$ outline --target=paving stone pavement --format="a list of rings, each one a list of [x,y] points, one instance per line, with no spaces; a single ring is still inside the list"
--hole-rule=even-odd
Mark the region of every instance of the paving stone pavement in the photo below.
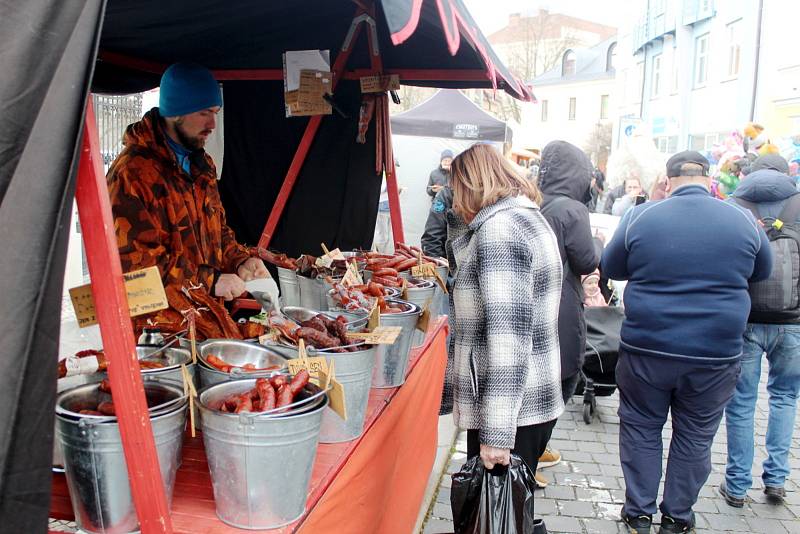
[[[554,429],[551,445],[562,452],[563,462],[541,471],[551,482],[547,488],[536,492],[536,515],[544,518],[550,533],[610,534],[628,533],[619,520],[619,511],[624,499],[624,482],[618,454],[619,421],[617,416],[618,393],[610,397],[598,398],[598,417],[588,426],[582,420],[582,398],[574,397]],[[761,464],[766,457],[765,440],[768,411],[768,399],[763,378],[757,404],[755,425],[756,447],[753,471],[754,486],[749,493],[749,502],[741,509],[730,508],[716,490],[724,477],[727,437],[723,420],[712,447],[712,471],[695,507],[698,534],[745,532],[756,534],[773,534],[800,533],[800,433],[795,433],[790,454],[792,472],[786,483],[787,495],[786,504],[779,506],[767,504],[762,491]],[[437,497],[428,512],[428,518],[420,534],[453,533],[453,525],[449,502],[451,479],[446,474],[442,479]],[[447,473],[457,472],[466,459],[466,434],[462,432],[458,437],[454,453],[447,466]],[[671,434],[671,423],[668,419],[663,435],[665,459],[668,451]],[[766,364],[761,377],[767,377]],[[656,516],[653,521],[658,524],[660,517]]]

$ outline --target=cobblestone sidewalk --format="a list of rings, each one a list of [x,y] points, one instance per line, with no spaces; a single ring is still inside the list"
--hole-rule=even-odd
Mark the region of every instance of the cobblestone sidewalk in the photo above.
[[[599,415],[591,425],[583,423],[581,397],[574,397],[556,426],[551,445],[562,452],[563,460],[560,464],[542,471],[550,481],[550,486],[536,493],[536,516],[544,517],[549,533],[613,534],[628,532],[619,521],[619,512],[624,499],[624,482],[618,454],[619,421],[617,416],[618,396],[597,399]],[[800,533],[800,487],[797,482],[800,468],[800,437],[796,432],[790,456],[792,474],[786,484],[787,504],[782,506],[767,504],[762,491],[761,464],[767,455],[764,446],[768,411],[767,397],[763,379],[756,412],[756,457],[753,470],[754,487],[749,493],[751,500],[741,509],[730,508],[716,491],[724,476],[726,457],[726,436],[724,420],[712,448],[712,472],[695,507],[698,534],[741,532],[764,534]],[[422,534],[453,533],[453,525],[449,501],[451,481],[449,475],[444,475]],[[448,473],[457,472],[465,461],[466,435],[461,432],[447,469]],[[669,420],[663,434],[665,458],[668,450],[671,434],[671,424]],[[762,377],[767,376],[765,367]]]

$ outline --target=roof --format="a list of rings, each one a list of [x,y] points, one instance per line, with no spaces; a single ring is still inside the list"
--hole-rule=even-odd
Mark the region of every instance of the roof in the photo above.
[[[607,70],[607,56],[609,48],[617,43],[617,36],[615,35],[589,48],[577,48],[567,49],[574,52],[576,56],[576,74],[562,77],[562,60],[556,66],[534,79],[532,83],[537,86],[590,81],[611,78],[615,77],[615,69]]]
[[[409,110],[391,117],[391,126],[393,135],[405,135],[506,142],[509,138],[510,131],[507,127],[506,123],[494,117],[483,110],[460,91],[443,89],[435,93],[432,97]]]
[[[508,26],[489,35],[487,40],[494,45],[522,42],[530,39],[531,26],[535,27],[538,24],[545,24],[542,34],[539,38],[546,39],[559,39],[563,36],[561,31],[563,27],[572,28],[580,31],[597,33],[602,40],[617,34],[617,28],[558,13],[551,13],[541,9],[537,15],[525,17],[518,15],[510,15]],[[547,22],[542,22],[540,17],[545,18]]]

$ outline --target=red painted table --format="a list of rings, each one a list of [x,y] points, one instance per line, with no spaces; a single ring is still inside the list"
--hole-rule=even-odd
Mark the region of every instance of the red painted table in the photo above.
[[[408,534],[413,530],[436,453],[438,416],[446,359],[447,318],[441,318],[431,326],[422,346],[412,350],[406,382],[401,388],[371,390],[364,432],[360,438],[348,443],[319,445],[309,490],[306,514],[288,527],[260,532],[282,533],[389,533]],[[248,532],[224,524],[216,516],[211,482],[201,437],[187,437],[183,446],[183,462],[177,474],[171,512],[174,532],[215,534]],[[54,474],[50,517],[71,520],[73,516],[65,478]]]

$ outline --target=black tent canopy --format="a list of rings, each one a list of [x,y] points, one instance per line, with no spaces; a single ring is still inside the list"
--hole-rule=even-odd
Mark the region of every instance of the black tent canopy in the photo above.
[[[211,67],[226,89],[226,120],[239,127],[237,140],[229,125],[225,130],[232,142],[222,182],[226,205],[243,240],[254,239],[273,203],[298,145],[302,146],[313,118],[282,118],[281,53],[287,50],[326,49],[337,58],[358,9],[371,28],[350,44],[352,53],[335,96],[349,117],[326,117],[299,175],[297,194],[292,196],[274,242],[294,253],[301,247],[291,237],[303,231],[310,241],[349,246],[370,241],[381,179],[375,169],[373,127],[365,145],[355,143],[359,102],[358,77],[378,72],[399,74],[403,83],[432,86],[498,88],[520,99],[532,99],[531,92],[501,65],[460,0],[169,0],[109,0],[16,2],[0,0],[0,68],[5,75],[0,80],[0,247],[6,252],[0,260],[0,321],[4,368],[0,381],[0,523],[10,532],[44,532],[48,518],[59,316],[71,205],[76,183],[82,199],[95,194],[98,217],[82,220],[90,272],[98,279],[112,277],[116,295],[124,295],[109,211],[103,212],[102,192],[84,187],[97,177],[97,166],[77,165],[91,159],[93,123],[84,119],[89,92],[131,93],[155,87],[165,66],[178,61],[192,61]],[[100,321],[107,356],[117,370],[111,378],[115,392],[124,380],[139,381],[126,309],[119,305],[113,322]],[[136,503],[142,527],[158,529],[170,521],[154,494]],[[134,495],[143,474],[153,474],[152,487],[159,488],[156,462],[151,471],[140,469],[131,479]],[[135,420],[134,409],[123,398],[118,406],[119,422]],[[127,461],[153,457],[131,447],[123,432]],[[148,424],[137,439],[155,455]],[[318,216],[322,196],[336,221]],[[374,36],[380,61],[365,46],[368,35]],[[100,312],[112,300],[101,294],[95,299]],[[101,273],[103,263],[118,267]]]
[[[511,132],[505,123],[482,110],[460,91],[456,90],[442,89],[427,100],[407,111],[393,116],[391,122],[393,135],[405,135],[488,141],[511,142]]]

